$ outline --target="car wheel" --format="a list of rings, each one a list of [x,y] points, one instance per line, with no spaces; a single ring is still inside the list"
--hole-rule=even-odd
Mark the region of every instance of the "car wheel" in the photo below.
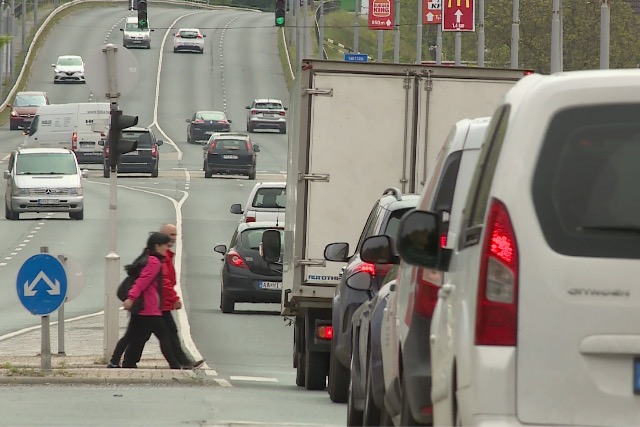
[[[84,211],[82,210],[78,212],[70,212],[69,215],[71,219],[78,220],[83,220],[84,216]]]
[[[400,421],[400,425],[405,426],[421,426],[425,425],[415,420],[412,414],[408,398],[408,392],[405,379],[403,377],[402,382],[402,391],[401,406]]]
[[[155,168],[151,173],[151,177],[156,178],[158,177],[159,173],[159,168],[158,163],[156,163]]]
[[[190,133],[188,133],[187,136],[187,143],[189,144],[193,143],[192,139],[191,138]]]
[[[108,167],[104,167],[103,170],[103,174],[104,178],[110,178],[110,168]]]
[[[250,173],[249,171],[248,178],[250,180],[255,180],[256,178],[256,172],[254,168]]]
[[[213,175],[213,171],[211,170],[205,165],[205,178],[211,178]]]
[[[247,124],[247,132],[251,133],[255,132],[254,131],[253,127],[249,124]]]
[[[177,47],[176,49],[175,47],[173,50],[174,53],[177,53],[178,51]]]
[[[16,124],[12,123],[10,123],[10,130],[18,130],[19,128],[20,127]]]
[[[347,426],[363,426],[363,412],[355,408],[353,393],[353,387],[350,381],[349,386],[347,409]]]
[[[363,426],[380,426],[380,409],[376,405],[373,396],[372,375],[372,366],[373,362],[371,359],[371,354],[369,354],[368,367],[367,372],[366,383],[365,398],[363,416]]]
[[[220,307],[222,312],[225,313],[234,313],[235,307],[235,301],[225,294],[224,291],[221,291],[221,302]]]
[[[198,52],[201,54],[205,53],[204,52],[204,48],[203,48]]]
[[[328,391],[331,401],[338,403],[343,403],[347,402],[349,389],[350,374],[349,370],[342,365],[336,357],[334,337],[331,344],[329,379],[329,387]]]
[[[281,127],[279,130],[279,133],[282,134],[286,134],[286,126],[283,126],[285,127]]]

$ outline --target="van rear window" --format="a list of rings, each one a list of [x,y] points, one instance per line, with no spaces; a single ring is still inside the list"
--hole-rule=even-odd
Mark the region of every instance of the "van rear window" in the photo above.
[[[624,104],[581,107],[566,110],[558,113],[549,126],[537,164],[532,189],[536,213],[546,239],[551,248],[559,253],[572,256],[640,259],[640,193],[638,187],[640,173],[640,104]]]

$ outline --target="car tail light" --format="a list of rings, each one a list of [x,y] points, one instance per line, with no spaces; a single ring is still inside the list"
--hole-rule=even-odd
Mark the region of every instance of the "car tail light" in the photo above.
[[[281,116],[285,116],[286,112],[285,114],[285,111],[280,111],[279,114]]]
[[[329,325],[327,326],[319,326],[317,329],[317,337],[321,339],[327,340],[331,340],[333,337],[333,327]]]
[[[515,346],[517,342],[517,325],[518,257],[517,243],[511,221],[507,210],[503,203],[494,199],[489,210],[486,230],[482,250],[480,270],[480,279],[477,298],[475,339],[475,345]]]
[[[71,144],[72,150],[76,150],[77,148],[77,134],[75,131],[72,135],[72,140]]]
[[[158,148],[157,145],[153,144],[152,143],[151,150],[151,154],[153,157],[157,157],[158,152]]]
[[[109,158],[109,145],[107,144],[105,144],[104,155],[105,158]]]
[[[440,237],[440,246],[441,248],[445,248],[447,243],[447,235],[446,233],[442,233]]]
[[[373,277],[377,276],[376,275],[376,268],[374,264],[372,263],[363,262],[356,267],[354,271],[354,274],[359,272],[363,272],[368,273]]]
[[[203,36],[199,34],[197,37],[198,39],[202,39],[203,37]]]
[[[251,115],[255,115],[258,114],[258,111],[254,109],[253,108],[250,112]]]
[[[245,261],[240,254],[239,254],[234,250],[228,251],[227,258],[229,262],[229,263],[236,267],[241,268],[248,268],[248,267]]]
[[[256,222],[256,218],[254,213],[252,213],[250,217],[248,214],[245,220],[246,223]]]
[[[209,154],[213,154],[213,152],[215,148],[215,141],[212,141],[209,148],[208,153]]]
[[[203,124],[204,122],[204,120],[200,119],[196,119],[192,122],[195,124]]]
[[[436,304],[438,300],[438,293],[442,280],[442,275],[439,271],[423,268],[419,268],[417,273],[415,293],[414,294],[414,309],[417,314],[427,318],[431,318],[435,309]]]
[[[252,146],[250,141],[246,141],[246,145],[247,151],[250,153],[248,154],[252,154]]]

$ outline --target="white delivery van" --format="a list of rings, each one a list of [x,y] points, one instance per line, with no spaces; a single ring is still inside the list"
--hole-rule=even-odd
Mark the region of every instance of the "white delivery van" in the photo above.
[[[64,148],[72,150],[76,154],[79,163],[84,164],[89,163],[102,164],[103,158],[103,150],[99,143],[100,139],[105,139],[105,135],[92,130],[92,124],[101,122],[109,124],[110,110],[109,103],[78,103],[47,105],[39,107],[29,129],[25,131],[28,136],[26,144],[27,147],[41,147]]]

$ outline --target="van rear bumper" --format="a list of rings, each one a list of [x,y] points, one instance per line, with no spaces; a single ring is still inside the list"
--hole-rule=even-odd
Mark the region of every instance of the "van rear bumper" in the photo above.
[[[74,151],[76,157],[79,164],[102,164],[104,161],[103,154],[102,150],[98,151]]]

